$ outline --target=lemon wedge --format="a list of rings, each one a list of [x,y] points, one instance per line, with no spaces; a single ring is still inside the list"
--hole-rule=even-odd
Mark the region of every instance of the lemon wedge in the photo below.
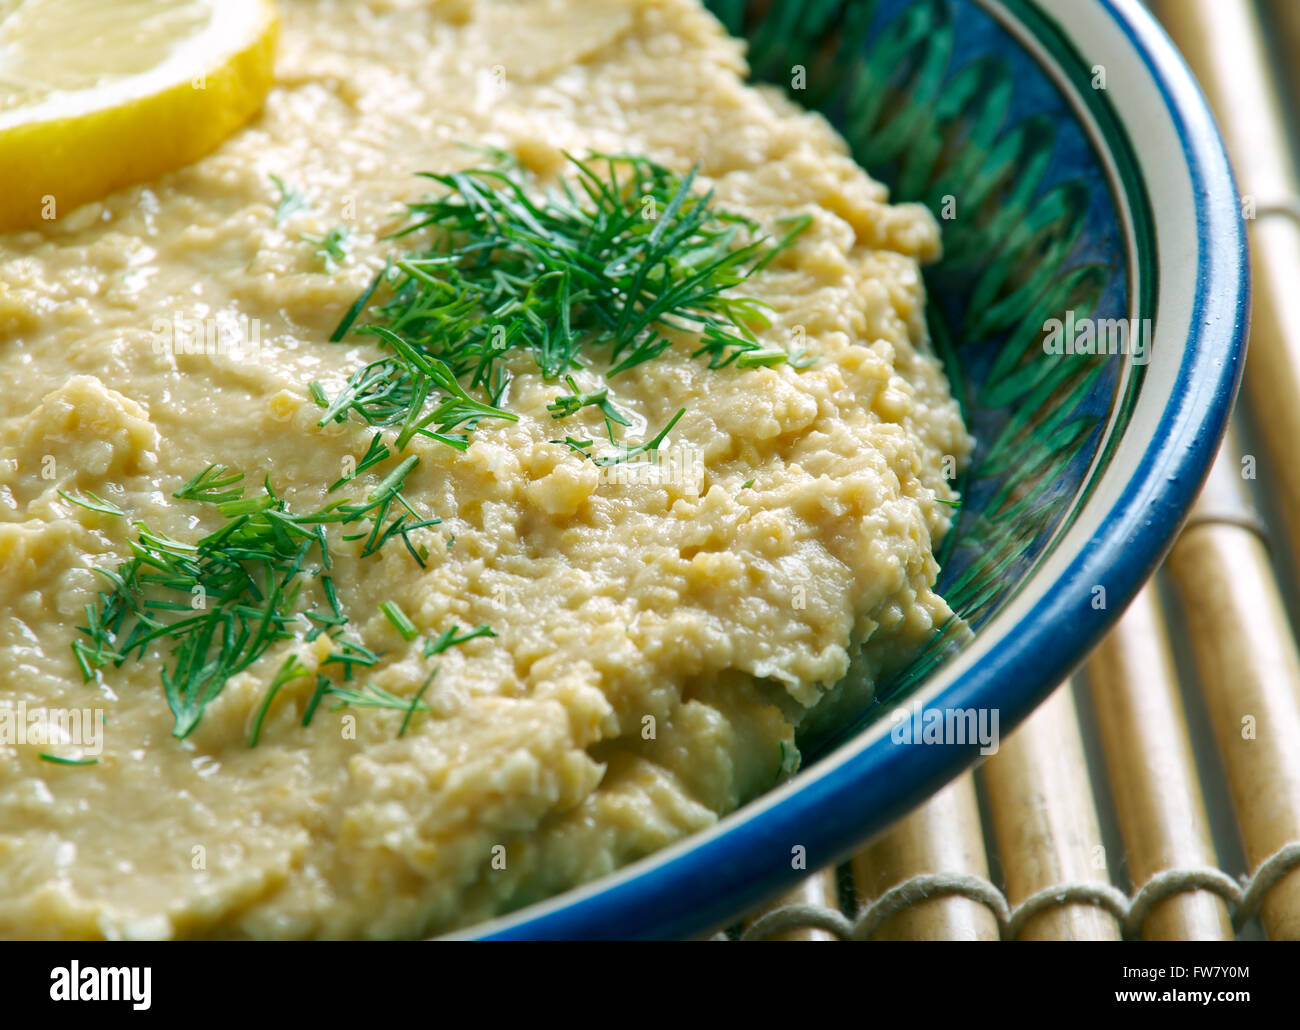
[[[0,0],[0,231],[52,220],[121,187],[146,181],[190,163],[211,151],[258,112],[272,83],[277,20],[271,0]]]

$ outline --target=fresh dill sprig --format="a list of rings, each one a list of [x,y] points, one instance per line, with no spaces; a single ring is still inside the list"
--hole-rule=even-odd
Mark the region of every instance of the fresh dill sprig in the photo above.
[[[399,426],[395,447],[400,453],[416,435],[433,439],[460,450],[468,448],[467,436],[454,431],[461,427],[471,428],[480,419],[487,417],[517,422],[519,416],[472,397],[461,385],[452,371],[444,362],[419,351],[398,335],[383,327],[369,326],[362,331],[379,338],[393,353],[365,365],[352,375],[339,395],[327,403],[323,391],[311,395],[326,410],[319,423],[322,427],[332,421],[343,421],[349,412],[355,412],[365,424],[378,427]],[[432,410],[425,411],[430,398],[439,398]]]
[[[547,405],[547,410],[552,412],[552,419],[561,419],[573,415],[584,407],[593,406],[600,411],[605,420],[610,440],[614,441],[614,423],[627,428],[631,423],[612,403],[608,398],[608,387],[603,387],[598,390],[584,393],[580,391],[572,375],[566,375],[565,380],[571,392],[567,395],[560,395],[554,401]]]
[[[593,459],[595,464],[599,466],[606,466],[629,461],[647,453],[656,452],[668,434],[675,426],[685,413],[685,408],[678,411],[661,431],[654,437],[640,445],[632,446],[622,446],[612,453],[598,456]]]
[[[494,638],[498,635],[487,625],[480,625],[475,629],[458,636],[459,627],[455,625],[444,631],[437,637],[427,640],[424,647],[424,657],[433,657],[470,640],[481,637]]]
[[[328,696],[339,699],[332,709],[336,711],[346,707],[365,707],[404,711],[405,715],[397,736],[404,735],[416,711],[431,711],[422,699],[439,671],[436,665],[410,700],[402,698],[368,681],[360,690],[335,686],[325,674],[318,674],[316,688],[305,709],[302,721],[304,727],[309,725],[322,700]],[[423,651],[426,658],[432,658],[470,640],[480,637],[496,637],[496,633],[486,624],[460,635],[458,626],[454,625],[437,636],[426,640]],[[322,665],[351,660],[343,656],[331,654]],[[380,606],[388,617],[390,609],[400,614],[400,608],[389,601]]]
[[[364,707],[379,708],[403,711],[409,708],[412,703],[411,699],[398,696],[371,682],[367,682],[360,690],[330,686],[325,693],[338,699],[330,710],[339,710],[345,707]],[[420,706],[424,711],[429,709],[422,702]]]
[[[78,627],[90,642],[76,641],[73,648],[84,676],[109,663],[119,667],[132,656],[141,659],[156,640],[170,646],[171,661],[161,672],[165,695],[175,720],[174,735],[182,739],[195,728],[204,710],[231,677],[254,663],[275,644],[293,637],[294,610],[302,585],[300,578],[312,549],[319,546],[324,562],[324,536],[297,524],[270,498],[271,502],[253,510],[221,511],[243,502],[236,500],[213,502],[228,520],[223,527],[192,545],[156,533],[141,524],[131,545],[134,557],[114,570],[97,570],[115,589],[98,594],[98,604],[86,605],[86,625]],[[191,496],[218,488],[202,486],[200,476],[182,488]],[[206,472],[209,483],[221,480],[221,469]],[[165,615],[188,613],[171,621]]]
[[[279,227],[294,214],[311,207],[305,195],[296,188],[288,187],[279,176],[273,174],[268,176],[279,192],[279,199],[275,213],[275,227]]]
[[[118,517],[124,517],[126,513],[115,505],[90,491],[85,491],[81,497],[74,497],[61,490],[57,492],[61,497],[73,504],[98,513]]]
[[[371,425],[439,425],[429,436],[463,448],[463,437],[448,437],[449,428],[474,421],[469,416],[450,423],[423,413],[429,393],[415,388],[415,355],[432,360],[491,399],[491,417],[503,417],[498,406],[509,380],[502,360],[511,353],[527,353],[546,378],[558,378],[600,354],[612,378],[664,352],[676,334],[698,335],[711,367],[769,365],[803,358],[760,345],[753,329],[770,325],[761,302],[732,291],[791,244],[811,221],[803,215],[775,245],[759,237],[755,222],[715,207],[712,193],[694,193],[695,170],[682,177],[643,157],[594,154],[583,160],[567,155],[573,173],[542,198],[533,181],[513,162],[448,174],[421,173],[442,189],[438,196],[410,205],[411,223],[393,236],[399,238],[425,231],[433,244],[391,262],[349,309],[330,339],[340,341],[368,310],[374,320],[359,330],[376,335],[398,353],[358,369],[341,395],[328,405],[324,421],[354,412]],[[552,415],[561,418],[577,409],[561,398]],[[399,453],[418,429],[398,437]],[[626,424],[601,406],[609,424]],[[372,304],[381,286],[387,287],[384,302]],[[452,394],[444,382],[430,384]]]
[[[397,734],[400,739],[407,730],[416,711],[428,712],[432,710],[422,699],[440,670],[435,665],[413,696],[409,700],[398,696],[372,682],[367,682],[361,690],[336,687],[327,683],[318,687],[318,694],[334,696],[339,701],[330,709],[336,711],[346,707],[368,707],[404,711],[404,716]],[[490,628],[482,626],[469,634],[456,638],[456,626],[445,632],[436,641],[426,642],[425,655],[429,657],[442,653],[449,648],[479,636],[496,636]],[[391,620],[393,610],[400,614],[400,609],[389,601],[380,606]],[[407,641],[414,639],[414,628],[405,617],[400,615],[413,633],[409,636],[399,627],[399,631]]]
[[[38,752],[38,759],[55,764],[69,766],[85,766],[97,764],[99,759],[95,757],[76,759],[63,757],[43,752]]]
[[[552,440],[548,442],[559,444],[564,444],[573,451],[587,458],[591,457],[591,449],[594,445],[594,440],[577,440],[567,435],[563,440]]]
[[[256,712],[248,738],[248,746],[253,747],[257,745],[265,718],[274,699],[283,685],[293,680],[310,675],[309,670],[301,663],[296,655],[290,655],[282,664],[270,683]]]
[[[414,695],[402,721],[397,735],[400,739],[408,728],[413,716],[422,703],[422,698],[440,669],[435,666]],[[425,705],[422,710],[429,710]]]
[[[381,656],[357,641],[349,640],[341,636],[336,636],[332,638],[340,649],[330,653],[321,664],[326,665],[336,664],[343,668],[343,679],[349,681],[354,677],[356,667],[370,668],[378,664]]]
[[[406,479],[418,463],[418,458],[413,455],[403,460],[362,502],[335,501],[316,514],[301,517],[306,522],[339,522],[346,525],[368,518],[372,521],[370,533],[345,536],[346,540],[365,539],[361,556],[368,557],[380,550],[387,541],[396,537],[401,538],[407,550],[421,568],[426,567],[427,549],[422,545],[417,548],[410,539],[410,533],[415,530],[440,525],[442,520],[436,517],[421,519],[402,494]],[[406,512],[384,525],[394,504],[399,504]]]
[[[325,674],[317,672],[316,687],[305,708],[301,723],[304,728],[309,726],[322,699],[330,689],[331,681]]]
[[[155,641],[170,647],[171,660],[161,671],[164,693],[175,720],[174,735],[182,739],[196,727],[204,711],[232,676],[249,667],[278,642],[294,639],[303,619],[314,626],[307,639],[328,631],[338,648],[325,661],[340,664],[347,680],[355,667],[375,665],[379,656],[341,634],[344,617],[330,576],[331,554],[324,527],[370,522],[369,530],[344,539],[364,539],[362,557],[372,554],[396,536],[422,566],[427,555],[408,538],[413,530],[441,523],[438,518],[421,519],[400,492],[419,459],[410,455],[361,501],[341,498],[312,513],[293,513],[266,480],[262,494],[244,497],[243,475],[214,464],[178,489],[176,497],[212,505],[226,523],[192,545],[139,526],[131,546],[133,557],[115,570],[96,569],[113,587],[85,608],[86,624],[78,628],[86,639],[74,640],[73,653],[86,681],[108,663],[118,667],[131,658],[142,659]],[[330,611],[299,611],[302,588],[309,575],[319,579]],[[300,667],[285,665],[281,674],[303,675]],[[394,519],[388,518],[396,505],[405,510]],[[260,729],[260,717],[254,726],[253,743]]]
[[[299,235],[303,241],[314,246],[316,255],[326,271],[332,273],[347,259],[351,249],[352,229],[345,225],[332,227],[324,236],[303,233]]]
[[[328,492],[332,493],[375,465],[380,463],[388,458],[391,452],[383,440],[382,433],[376,432],[372,437],[366,452],[350,473],[343,476],[330,485]]]
[[[434,667],[416,693],[409,699],[403,698],[369,681],[361,690],[328,686],[324,692],[339,700],[330,710],[337,711],[345,707],[379,708],[406,712],[397,735],[403,737],[416,711],[429,712],[433,710],[422,699],[439,670]]]
[[[213,504],[220,504],[237,501],[243,498],[243,473],[231,472],[221,465],[213,465],[206,468],[173,493],[175,498],[185,500],[195,500]]]

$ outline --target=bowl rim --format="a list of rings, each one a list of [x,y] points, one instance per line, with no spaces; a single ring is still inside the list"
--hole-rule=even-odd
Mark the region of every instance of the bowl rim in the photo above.
[[[1118,618],[1164,557],[1199,493],[1227,424],[1243,369],[1249,310],[1249,258],[1235,179],[1211,111],[1187,65],[1152,14],[1137,0],[1093,0],[1092,9],[1118,27],[1147,68],[1178,136],[1192,188],[1199,251],[1187,335],[1171,393],[1132,473],[1091,536],[1044,593],[991,650],[927,700],[952,708],[996,707],[1004,735],[1071,674]],[[818,773],[818,765],[719,820],[717,824],[594,881],[449,936],[488,939],[613,939],[697,936],[842,857],[979,759],[977,746],[895,747],[883,734],[867,729]],[[889,795],[862,817],[843,821],[832,816],[872,796],[875,783],[890,783]],[[1111,602],[1104,612],[1089,611],[1090,588],[1102,583]],[[807,869],[793,869],[786,858],[792,841],[806,847]],[[1053,23],[1048,0],[1019,0]]]

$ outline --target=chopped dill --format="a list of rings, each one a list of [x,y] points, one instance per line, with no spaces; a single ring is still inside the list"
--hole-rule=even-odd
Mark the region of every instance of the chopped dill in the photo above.
[[[339,700],[330,709],[336,711],[346,707],[376,708],[401,711],[405,713],[397,735],[402,738],[408,728],[412,718],[417,711],[428,712],[432,710],[422,699],[439,670],[435,667],[426,678],[415,694],[409,699],[403,698],[369,681],[361,690],[356,690],[327,686],[323,692]]]
[[[547,410],[552,412],[552,419],[560,419],[568,417],[588,406],[595,406],[604,418],[610,442],[615,442],[614,424],[626,427],[631,425],[630,421],[616,408],[608,398],[608,387],[585,393],[581,392],[572,376],[566,374],[565,379],[571,392],[566,395],[559,395],[554,401],[547,405]]]
[[[432,243],[391,261],[350,308],[330,338],[341,341],[368,311],[373,321],[357,327],[397,353],[361,368],[332,404],[312,393],[326,412],[321,424],[354,413],[370,425],[403,425],[399,453],[417,432],[464,449],[464,437],[449,431],[463,424],[471,430],[477,417],[506,417],[499,404],[510,381],[503,360],[512,353],[526,353],[546,379],[556,379],[601,355],[612,378],[663,353],[678,333],[697,336],[711,368],[807,363],[805,357],[761,346],[753,330],[770,325],[761,302],[732,291],[767,264],[811,224],[807,215],[788,221],[791,227],[775,245],[760,237],[753,221],[717,208],[712,193],[694,193],[695,169],[681,177],[643,157],[594,154],[583,160],[567,155],[571,173],[545,196],[514,161],[449,174],[421,173],[440,188],[440,194],[408,206],[412,221],[391,238],[426,232]],[[572,393],[551,405],[553,417],[563,418],[589,403],[599,407],[609,424],[627,425],[607,399],[580,394],[570,380]],[[471,411],[452,384],[459,380],[486,393],[486,410]],[[454,407],[424,414],[436,391],[447,394]],[[421,368],[418,359],[436,363],[435,373]]]
[[[406,731],[414,714],[422,704],[422,698],[438,672],[438,667],[434,667],[413,697],[402,721],[397,735],[400,739]],[[429,710],[426,706],[422,710]]]
[[[376,432],[372,437],[366,452],[350,473],[345,475],[329,486],[328,492],[332,493],[375,465],[387,459],[390,455],[389,449],[383,440],[382,433]]]
[[[319,423],[323,427],[331,421],[343,421],[349,412],[356,413],[365,424],[378,427],[400,426],[395,445],[400,453],[415,436],[427,437],[461,450],[467,449],[468,441],[463,432],[454,432],[461,427],[469,428],[484,416],[517,422],[518,416],[469,395],[445,363],[416,349],[398,335],[382,327],[369,325],[363,331],[378,338],[393,352],[367,364],[354,373],[338,396],[328,403],[322,391],[313,391],[313,399],[326,410]],[[426,413],[426,403],[431,397],[439,399],[432,410]]]
[[[344,224],[330,229],[325,235],[321,236],[303,233],[299,236],[303,241],[314,246],[316,256],[321,262],[326,272],[334,272],[347,258],[351,247],[352,229]]]
[[[336,664],[342,667],[344,680],[349,681],[353,678],[356,667],[370,668],[378,664],[381,656],[357,641],[348,640],[340,636],[331,637],[340,649],[330,653],[321,664],[325,665]]]
[[[79,497],[74,497],[61,490],[57,492],[61,497],[73,504],[98,513],[118,517],[124,517],[126,513],[115,505],[91,492],[87,491]]]
[[[681,408],[656,435],[636,446],[618,443],[615,429],[632,425],[605,388],[582,392],[571,373],[598,360],[611,380],[659,356],[677,341],[692,343],[711,369],[808,365],[807,356],[760,344],[756,330],[770,327],[765,304],[736,290],[788,248],[812,221],[806,214],[782,221],[785,233],[773,243],[754,221],[716,206],[713,193],[696,191],[696,170],[680,176],[643,157],[599,154],[569,158],[568,172],[548,193],[507,155],[495,153],[496,165],[447,174],[422,173],[436,194],[408,206],[409,222],[389,239],[420,240],[410,252],[392,257],[349,308],[330,338],[338,342],[351,332],[373,338],[381,354],[354,371],[334,397],[316,380],[307,385],[323,426],[354,419],[375,429],[364,455],[327,489],[332,495],[390,458],[398,461],[365,497],[338,497],[314,512],[294,512],[266,478],[260,491],[246,494],[243,474],[214,464],[183,484],[174,497],[210,507],[222,522],[192,543],[136,523],[129,561],[97,571],[106,581],[71,647],[84,679],[163,649],[161,680],[177,738],[187,737],[228,681],[282,643],[327,637],[332,648],[313,673],[293,654],[282,661],[253,715],[247,743],[257,745],[277,694],[294,679],[317,677],[301,721],[307,727],[326,696],[338,707],[376,707],[404,711],[399,737],[405,732],[438,671],[435,666],[413,697],[399,697],[368,681],[362,687],[345,686],[382,657],[351,636],[334,580],[331,526],[369,558],[397,538],[422,568],[429,554],[411,535],[442,520],[417,513],[403,492],[420,459],[404,453],[417,436],[465,451],[470,434],[483,420],[519,421],[504,405],[512,367],[523,356],[548,380],[563,380],[569,389],[546,406],[556,421],[595,407],[614,450],[595,456],[595,441],[566,436],[557,442],[605,467],[656,452],[686,411]],[[338,225],[321,236],[301,234],[329,273],[349,258],[352,230]],[[455,625],[422,644],[426,659],[478,637],[497,636],[487,625],[463,632]],[[274,215],[277,228],[310,206],[304,193],[271,176],[279,195]],[[406,642],[417,640],[419,630],[395,601],[378,607]],[[61,494],[68,502],[101,514],[124,518],[126,512],[95,494]],[[323,604],[308,603],[307,587],[314,582]]]
[[[396,602],[390,601],[380,602],[379,607],[381,611],[405,641],[410,642],[416,639],[419,634],[418,629]]]
[[[304,667],[296,655],[290,655],[282,664],[270,683],[256,712],[248,738],[248,744],[250,748],[257,745],[266,716],[275,697],[283,685],[293,680],[310,675],[309,670]]]
[[[268,176],[279,192],[279,198],[274,217],[274,223],[277,228],[295,214],[310,207],[305,194],[296,188],[288,187],[279,176],[273,174]]]
[[[325,674],[318,673],[316,679],[316,687],[305,709],[301,722],[302,727],[309,726],[321,701],[331,686],[331,682]]]
[[[487,625],[481,625],[475,629],[458,636],[459,627],[455,625],[444,631],[437,637],[427,640],[424,647],[424,657],[433,657],[470,640],[481,637],[494,638],[498,635]]]
[[[563,440],[552,440],[548,442],[559,444],[563,444],[568,447],[573,451],[587,458],[591,457],[591,449],[594,445],[594,440],[575,440],[574,438],[566,436]]]
[[[594,459],[594,463],[599,466],[605,466],[628,461],[647,453],[656,452],[668,434],[675,426],[685,413],[685,408],[678,411],[661,431],[653,438],[639,445],[619,447],[614,453],[599,456]]]
[[[411,700],[402,698],[368,681],[361,690],[330,686],[326,691],[327,694],[339,699],[330,710],[339,710],[345,707],[371,707],[404,710],[409,706]]]
[[[93,679],[95,669],[143,658],[155,641],[167,647],[171,658],[161,671],[163,690],[175,721],[173,735],[183,739],[197,726],[206,707],[234,675],[253,664],[278,642],[295,639],[304,617],[314,627],[307,639],[328,631],[337,648],[326,661],[338,663],[350,679],[353,667],[374,665],[379,656],[341,635],[345,622],[330,575],[331,555],[325,526],[370,523],[369,531],[347,539],[364,539],[362,558],[376,552],[389,540],[399,536],[420,565],[425,558],[408,537],[412,530],[439,524],[439,519],[420,519],[400,492],[418,460],[413,456],[405,460],[360,502],[341,498],[312,513],[293,513],[266,480],[261,494],[245,497],[242,474],[214,464],[176,490],[176,498],[212,505],[225,523],[193,544],[168,537],[140,524],[130,545],[134,556],[115,570],[96,569],[112,586],[85,607],[86,622],[72,648],[84,679]],[[303,585],[312,577],[319,580],[330,611],[300,610]],[[280,672],[289,678],[304,674],[300,667],[286,665]],[[273,681],[270,697],[287,680]],[[251,736],[254,743],[260,730],[260,717]],[[390,521],[395,506],[405,509]]]

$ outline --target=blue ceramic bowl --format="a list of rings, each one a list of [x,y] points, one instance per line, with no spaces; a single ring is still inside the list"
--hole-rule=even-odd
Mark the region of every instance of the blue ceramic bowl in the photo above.
[[[1138,0],[709,0],[730,31],[748,39],[754,78],[786,87],[801,104],[824,112],[847,138],[859,162],[890,187],[894,199],[926,203],[945,226],[945,259],[928,271],[930,333],[978,441],[955,530],[943,543],[940,590],[975,633],[963,639],[945,629],[906,671],[881,687],[869,711],[818,740],[803,740],[805,767],[791,780],[703,832],[595,883],[467,931],[481,937],[605,938],[685,937],[713,929],[801,878],[790,857],[802,846],[809,871],[839,860],[977,759],[978,745],[911,743],[896,713],[956,709],[995,713],[1003,736],[1080,663],[1162,559],[1215,454],[1242,370],[1248,302],[1247,258],[1238,197],[1217,129],[1192,77],[1164,34]]]

